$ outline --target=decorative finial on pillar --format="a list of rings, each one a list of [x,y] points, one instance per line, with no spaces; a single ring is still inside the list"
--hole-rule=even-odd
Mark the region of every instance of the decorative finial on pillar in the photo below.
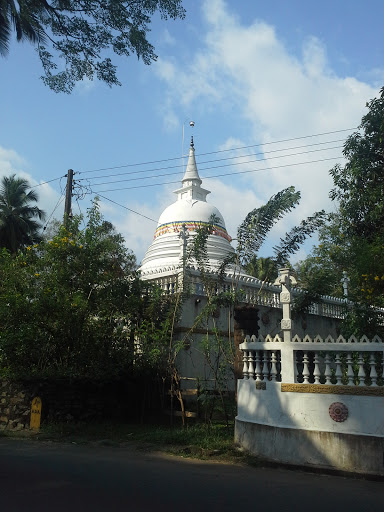
[[[296,279],[292,276],[289,268],[280,268],[279,271],[279,277],[275,280],[274,285],[281,286],[280,301],[282,305],[283,315],[281,322],[281,329],[283,332],[283,338],[284,342],[289,343],[291,340],[292,335],[293,323],[291,319],[291,286],[297,284]]]
[[[348,296],[348,284],[350,280],[348,276],[346,271],[343,271],[343,276],[341,280],[341,282],[343,286],[344,297],[347,298]]]
[[[193,135],[191,137],[191,141],[190,146],[191,148],[195,148],[194,147]]]

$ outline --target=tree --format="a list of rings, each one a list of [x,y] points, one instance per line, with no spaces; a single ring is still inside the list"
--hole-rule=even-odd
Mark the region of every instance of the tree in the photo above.
[[[338,201],[341,219],[344,223],[343,228],[346,233],[367,238],[371,240],[378,235],[382,236],[384,232],[384,153],[383,149],[384,133],[384,86],[378,98],[372,99],[367,105],[369,111],[363,118],[359,127],[360,131],[353,134],[345,142],[343,153],[348,162],[343,166],[337,165],[330,171],[334,182],[334,187],[330,194],[331,199]]]
[[[168,298],[141,281],[136,270],[135,255],[125,247],[123,239],[101,215],[95,202],[88,212],[87,226],[82,232],[79,228],[81,217],[74,217],[67,230],[62,226],[52,239],[28,247],[13,258],[7,250],[0,251],[0,375],[14,377],[57,377],[107,379],[132,376],[136,373],[153,377],[164,372],[169,336],[168,330],[170,311]]]
[[[0,53],[7,53],[12,27],[14,27],[18,41],[25,39],[36,45],[44,71],[43,82],[55,91],[70,93],[77,82],[86,78],[91,80],[96,77],[110,86],[120,84],[116,74],[116,67],[108,56],[112,51],[119,56],[127,56],[134,54],[147,65],[157,59],[154,48],[146,38],[152,18],[158,11],[163,19],[185,18],[185,11],[181,4],[183,0],[107,0],[102,2],[98,0],[18,0],[17,4],[12,0],[0,0]],[[52,52],[65,62],[65,70],[58,65]]]
[[[36,44],[40,41],[44,42],[44,35],[37,18],[33,12],[28,12],[26,2],[16,2],[13,0],[0,0],[0,54],[4,56],[8,54],[9,48],[9,43],[12,31],[12,27],[16,33],[16,37],[17,41],[29,40],[31,43]]]
[[[272,227],[286,214],[298,205],[301,197],[301,193],[292,186],[279,192],[271,197],[266,204],[251,211],[240,225],[238,229],[237,236],[238,243],[237,250],[238,256],[241,264],[245,266],[250,265],[258,260],[258,252]],[[306,238],[312,235],[324,223],[325,213],[323,210],[309,217],[296,226],[281,239],[279,244],[273,248],[274,256],[269,259],[274,262],[277,268],[287,264],[289,256],[295,253]],[[268,273],[264,279],[269,278]],[[273,270],[272,265],[269,270]]]
[[[329,215],[327,224],[320,230],[319,244],[308,258],[300,265],[301,281],[311,294],[315,292],[343,296],[341,281],[345,270],[349,279],[348,286],[348,299],[351,301],[343,328],[343,334],[367,335],[371,336],[378,333],[382,328],[381,312],[377,308],[384,308],[384,154],[383,150],[384,130],[384,88],[382,88],[379,97],[367,102],[368,112],[362,119],[358,132],[353,133],[346,141],[343,152],[347,161],[344,166],[337,165],[330,171],[335,185],[329,196],[337,203],[338,209],[336,213]]]
[[[38,201],[38,197],[35,191],[31,190],[27,191],[30,187],[28,181],[22,178],[17,178],[13,175],[11,176],[2,178],[0,186],[0,247],[4,247],[14,254],[22,247],[33,244],[41,239],[39,232],[41,225],[36,219],[40,220],[44,219],[45,213],[34,204]]]
[[[277,278],[278,274],[278,268],[275,260],[271,257],[261,257],[253,256],[244,267],[245,271],[250,275],[255,277],[263,281],[268,281],[272,282]]]

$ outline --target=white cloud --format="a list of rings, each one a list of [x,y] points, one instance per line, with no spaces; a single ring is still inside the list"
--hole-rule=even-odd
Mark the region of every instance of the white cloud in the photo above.
[[[83,79],[75,84],[75,90],[81,95],[86,95],[96,87],[96,80],[92,80],[86,77],[83,78]]]
[[[162,43],[166,45],[169,45],[174,46],[176,43],[176,39],[172,36],[168,30],[168,29],[165,28],[162,33],[160,40],[160,43]]]
[[[227,230],[232,238],[236,238],[237,234],[237,229],[239,225],[250,211],[257,207],[261,206],[263,203],[253,190],[236,188],[227,183],[224,183],[219,180],[213,179],[204,181],[203,186],[213,192],[207,198],[210,203],[215,205],[223,216],[225,221]]]
[[[168,90],[164,103],[171,113],[197,105],[206,111],[215,108],[217,112],[225,113],[231,108],[236,113],[237,121],[248,124],[249,139],[243,145],[262,143],[356,127],[364,113],[366,101],[377,95],[377,88],[352,76],[340,76],[330,67],[325,44],[314,37],[304,40],[301,54],[294,55],[285,46],[275,28],[260,20],[251,20],[246,24],[242,23],[223,0],[205,0],[202,4],[202,12],[205,25],[198,52],[179,62],[173,56],[170,61],[163,57],[157,66],[156,71],[160,79],[166,83]],[[237,226],[244,216],[245,205],[253,201],[265,202],[271,195],[292,184],[303,193],[301,204],[290,217],[290,222],[295,223],[317,210],[332,208],[328,195],[332,182],[328,172],[337,160],[332,160],[280,168],[276,167],[297,162],[309,162],[337,156],[341,159],[341,148],[305,155],[277,159],[265,153],[266,161],[256,164],[249,164],[247,168],[269,168],[269,170],[247,174],[240,178],[234,176],[231,185],[210,181],[203,185],[215,190],[215,204],[221,210],[228,225]],[[301,140],[274,146],[273,149],[296,146],[327,140],[325,137]],[[239,139],[234,131],[232,138],[222,142],[222,147],[234,147]],[[349,133],[329,135],[328,140],[344,139]],[[275,229],[274,236],[290,226],[282,224],[281,229]],[[333,143],[329,147],[337,146],[343,143]]]

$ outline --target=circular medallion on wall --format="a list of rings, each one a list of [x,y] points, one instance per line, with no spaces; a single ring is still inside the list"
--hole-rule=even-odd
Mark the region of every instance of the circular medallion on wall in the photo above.
[[[348,409],[346,405],[340,402],[335,402],[330,405],[329,410],[329,414],[332,419],[333,420],[337,422],[342,422],[346,420],[348,416]]]

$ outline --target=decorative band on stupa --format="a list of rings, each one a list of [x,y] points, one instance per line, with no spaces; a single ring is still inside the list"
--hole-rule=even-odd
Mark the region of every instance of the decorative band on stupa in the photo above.
[[[185,228],[190,232],[195,232],[203,227],[207,227],[211,226],[212,230],[211,234],[222,237],[231,243],[231,238],[228,234],[225,228],[216,224],[211,224],[207,222],[199,221],[181,221],[179,222],[172,222],[160,225],[156,230],[154,235],[154,239],[162,235],[170,233],[176,233],[180,231],[183,225],[185,225]]]

